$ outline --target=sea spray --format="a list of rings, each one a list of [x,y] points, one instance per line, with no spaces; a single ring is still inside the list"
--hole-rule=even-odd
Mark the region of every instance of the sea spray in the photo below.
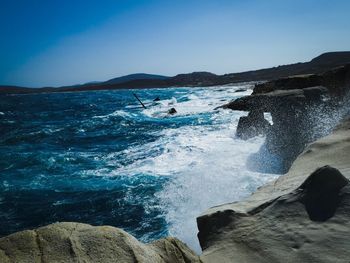
[[[99,225],[105,224],[123,228],[143,241],[150,241],[169,235],[177,236],[199,251],[196,235],[195,218],[210,206],[238,200],[250,194],[258,187],[276,176],[251,172],[246,168],[248,156],[257,151],[265,138],[259,137],[246,141],[235,139],[235,130],[239,117],[246,113],[226,110],[213,111],[214,108],[228,101],[251,93],[251,85],[245,85],[246,91],[237,93],[238,86],[199,88],[177,88],[136,90],[146,107],[141,109],[130,90],[8,96],[0,102],[2,114],[0,120],[2,131],[0,139],[1,168],[0,201],[0,235],[59,221],[75,221]],[[170,117],[166,112],[172,107],[178,112]],[[158,96],[161,101],[153,101]]]

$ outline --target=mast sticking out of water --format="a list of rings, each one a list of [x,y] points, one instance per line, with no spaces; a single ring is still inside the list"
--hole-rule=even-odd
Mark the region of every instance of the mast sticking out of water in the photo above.
[[[144,109],[146,109],[146,107],[135,93],[133,93],[134,97],[138,100]]]

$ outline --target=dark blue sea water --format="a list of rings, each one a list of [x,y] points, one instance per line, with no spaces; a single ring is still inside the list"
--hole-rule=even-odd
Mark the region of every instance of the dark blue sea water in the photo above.
[[[110,225],[123,228],[145,242],[169,235],[175,235],[197,250],[195,218],[208,207],[240,199],[249,194],[266,181],[273,179],[273,175],[261,174],[247,171],[245,162],[249,155],[258,150],[264,138],[256,138],[249,141],[238,141],[234,136],[238,119],[243,113],[224,110],[214,111],[215,107],[231,99],[251,93],[250,91],[238,93],[234,91],[240,87],[147,89],[135,91],[148,107],[142,109],[129,90],[49,94],[0,96],[0,236],[58,221],[76,221],[99,225]],[[167,116],[167,110],[174,106],[178,112],[175,116]],[[162,100],[156,103],[151,100],[159,96]]]

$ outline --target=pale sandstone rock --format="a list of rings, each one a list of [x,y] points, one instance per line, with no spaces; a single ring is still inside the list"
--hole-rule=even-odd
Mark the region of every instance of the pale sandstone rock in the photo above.
[[[347,182],[350,177],[350,121],[346,120],[330,135],[311,144],[294,162],[289,172],[276,180],[262,187],[247,199],[239,202],[214,207],[208,210],[197,219],[199,230],[198,234],[203,251],[201,258],[204,262],[236,262],[240,263],[259,262],[267,263],[280,262],[286,263],[305,262],[349,262],[350,254],[350,186]],[[314,217],[310,212],[310,205],[316,204],[316,211],[334,206],[334,211],[323,218]],[[328,165],[334,168],[324,167],[323,171],[314,173],[317,169]],[[317,189],[311,190],[305,185],[313,185]],[[338,199],[332,204],[332,198]],[[305,198],[308,194],[310,198]]]
[[[135,238],[122,230],[111,226],[99,226],[95,227],[90,225],[78,223],[65,222],[53,224],[33,230],[28,230],[19,232],[0,239],[0,263],[14,262],[25,263],[39,262],[41,263],[52,262],[63,262],[61,263],[74,262],[94,263],[123,262],[158,263],[173,262],[177,263],[200,262],[198,256],[184,244],[180,241],[174,238],[165,238],[149,244],[144,244],[140,242]]]

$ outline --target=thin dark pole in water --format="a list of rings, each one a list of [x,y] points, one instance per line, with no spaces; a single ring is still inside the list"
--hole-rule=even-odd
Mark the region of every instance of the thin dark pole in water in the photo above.
[[[135,93],[133,93],[134,97],[138,100],[144,109],[146,109],[146,107],[138,97]]]

